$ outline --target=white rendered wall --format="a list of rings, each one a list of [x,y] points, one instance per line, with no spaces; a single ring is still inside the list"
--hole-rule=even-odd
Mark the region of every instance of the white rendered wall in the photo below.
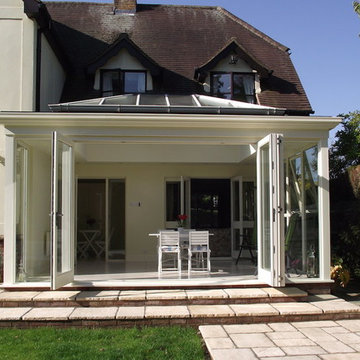
[[[41,42],[41,60],[40,103],[40,111],[49,111],[48,104],[59,103],[63,89],[64,84],[66,75],[59,61],[50,46],[44,35],[42,35]]]
[[[1,51],[0,74],[0,111],[33,111],[35,106],[35,76],[36,28],[36,24],[25,15],[23,8],[24,4],[22,0],[0,0],[0,47]],[[0,235],[4,235],[4,167],[3,163],[5,156],[4,152],[5,144],[5,140],[3,126],[0,124],[0,161],[0,193]]]
[[[79,178],[102,178],[125,179],[125,211],[126,217],[125,221],[126,227],[125,231],[126,243],[126,259],[130,261],[152,261],[156,259],[156,238],[151,238],[147,235],[165,227],[165,178],[180,178],[181,176],[195,178],[229,178],[238,175],[242,175],[244,180],[251,180],[255,179],[255,166],[224,165],[186,164],[106,164],[91,164],[81,163],[76,165],[76,176]]]
[[[32,20],[28,19],[23,10],[23,1],[19,0],[0,0],[0,46],[1,50],[0,83],[0,110],[5,111],[30,111],[34,110],[35,98],[35,73],[36,25]]]
[[[147,70],[136,58],[129,54],[126,49],[121,49],[117,55],[110,59],[104,66],[97,70],[95,76],[94,89],[99,90],[100,88],[100,69],[111,69],[134,70]],[[146,90],[149,91],[153,90],[153,86],[152,77],[149,71],[147,71],[147,84]]]

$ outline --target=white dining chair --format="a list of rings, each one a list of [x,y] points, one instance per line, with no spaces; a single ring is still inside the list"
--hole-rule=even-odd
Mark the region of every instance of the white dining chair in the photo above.
[[[209,231],[190,231],[189,234],[188,260],[188,276],[190,277],[192,271],[196,271],[209,272],[209,274],[211,270],[210,255],[211,251],[209,247]]]
[[[177,231],[160,231],[159,234],[158,259],[158,273],[159,279],[163,273],[169,271],[177,271],[180,279],[181,277],[181,256],[180,237],[180,233]],[[174,256],[173,263],[173,267],[163,267],[164,258],[164,254],[173,254]]]

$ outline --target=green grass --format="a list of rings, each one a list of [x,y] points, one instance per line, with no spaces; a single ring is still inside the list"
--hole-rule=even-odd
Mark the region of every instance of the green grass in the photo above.
[[[135,328],[125,329],[60,329],[48,328],[26,329],[0,329],[0,360],[70,360],[116,360],[124,359],[129,360],[155,360],[160,359],[183,360],[204,360],[204,353],[200,338],[197,334],[195,329],[179,327],[146,327],[139,329]]]

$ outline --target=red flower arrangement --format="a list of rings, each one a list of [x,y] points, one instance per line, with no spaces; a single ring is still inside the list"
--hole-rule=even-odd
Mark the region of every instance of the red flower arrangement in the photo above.
[[[185,214],[179,214],[178,217],[178,223],[179,227],[184,227],[187,219],[189,217]]]

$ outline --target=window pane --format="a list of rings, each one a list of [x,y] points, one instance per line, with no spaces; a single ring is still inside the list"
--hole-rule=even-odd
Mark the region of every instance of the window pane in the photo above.
[[[146,79],[145,72],[125,72],[124,77],[124,92],[127,93],[144,93],[146,89],[145,88]]]
[[[243,220],[246,221],[251,221],[255,220],[255,187],[254,182],[243,182]]]
[[[285,246],[286,254],[286,272],[289,277],[319,277],[319,239],[318,202],[318,181],[317,158],[317,146],[300,152],[288,160],[288,190],[289,200],[287,206],[287,212],[288,214]],[[295,224],[290,224],[295,214],[298,218]]]
[[[232,183],[233,189],[233,221],[240,221],[240,204],[239,199],[240,201],[239,186],[239,181],[235,181]]]
[[[176,221],[178,220],[178,216],[181,212],[180,193],[180,182],[167,182],[166,185],[166,221]]]
[[[102,85],[103,95],[110,96],[120,94],[121,92],[120,72],[116,70],[117,71],[107,71],[102,73]]]
[[[27,163],[27,149],[17,143],[16,150],[16,265],[17,281],[21,282],[25,280],[25,272],[24,251],[25,247],[26,227],[26,210],[27,205],[26,198],[26,191],[27,181],[26,177]]]
[[[229,74],[213,74],[212,77],[212,94],[218,97],[222,98],[231,99],[231,75]]]
[[[254,75],[252,74],[234,74],[233,81],[233,99],[235,100],[242,101],[250,103],[254,103],[255,102],[254,93],[255,88]]]
[[[270,235],[271,229],[271,207],[270,196],[271,198],[270,189],[270,163],[269,159],[270,153],[269,145],[267,144],[260,149],[261,167],[261,185],[260,183],[261,191],[261,198],[263,202],[261,209],[261,220],[262,226],[261,230],[262,234],[262,240],[261,244],[262,248],[261,257],[261,267],[266,270],[270,270],[271,265],[270,261],[271,257],[271,239]]]

